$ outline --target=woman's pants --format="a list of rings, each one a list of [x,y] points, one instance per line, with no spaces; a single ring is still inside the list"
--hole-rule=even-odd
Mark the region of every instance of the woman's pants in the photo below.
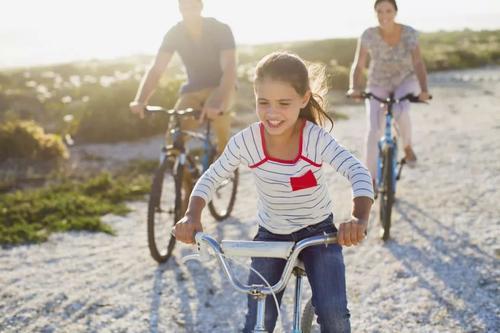
[[[385,127],[385,105],[374,99],[367,99],[365,102],[367,114],[368,132],[366,138],[365,159],[366,165],[371,174],[372,179],[376,179],[377,175],[378,141],[383,136]],[[412,142],[411,123],[409,112],[410,106],[410,101],[404,101],[393,105],[393,115],[398,133],[402,140],[403,147],[411,146]],[[418,94],[420,90],[418,82],[414,78],[403,81],[394,91],[394,97],[399,98],[403,97],[409,93]],[[389,97],[391,91],[385,88],[377,86],[369,86],[367,90],[377,96],[383,98]]]

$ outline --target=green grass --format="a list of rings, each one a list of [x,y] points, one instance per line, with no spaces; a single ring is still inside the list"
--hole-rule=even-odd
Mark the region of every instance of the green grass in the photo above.
[[[85,181],[66,179],[57,183],[43,188],[22,190],[0,196],[0,242],[3,246],[30,243],[36,243],[46,241],[49,235],[54,232],[75,231],[81,230],[114,234],[112,229],[101,221],[101,216],[110,213],[122,215],[129,211],[124,202],[128,200],[141,198],[149,189],[149,176],[141,175],[134,171],[129,171],[115,177],[108,173],[103,173]]]

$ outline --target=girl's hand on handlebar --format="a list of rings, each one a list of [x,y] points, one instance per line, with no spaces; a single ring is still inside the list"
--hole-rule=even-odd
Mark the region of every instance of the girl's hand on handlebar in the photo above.
[[[185,215],[182,219],[177,222],[172,231],[173,234],[178,241],[189,244],[195,244],[195,234],[198,232],[202,232],[203,228],[200,220],[196,219],[189,215]]]
[[[343,246],[358,245],[365,237],[368,221],[360,219],[353,217],[348,221],[340,224],[338,233],[337,238],[338,236],[338,243]]]

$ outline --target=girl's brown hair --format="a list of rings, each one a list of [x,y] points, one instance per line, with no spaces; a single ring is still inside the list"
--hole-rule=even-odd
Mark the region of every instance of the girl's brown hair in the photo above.
[[[387,2],[393,5],[394,8],[396,12],[398,11],[398,7],[395,0],[376,0],[374,4],[374,8],[376,8],[377,5],[382,2]]]
[[[325,112],[326,106],[325,96],[328,90],[326,83],[326,74],[323,66],[315,64],[307,66],[303,60],[297,55],[286,52],[274,52],[261,59],[257,65],[255,72],[254,84],[266,78],[282,81],[290,84],[299,95],[303,96],[309,91],[311,91],[311,96],[306,106],[300,110],[299,117],[310,121],[321,126],[325,125],[327,119],[333,128],[333,119]],[[313,78],[312,83],[310,78]]]

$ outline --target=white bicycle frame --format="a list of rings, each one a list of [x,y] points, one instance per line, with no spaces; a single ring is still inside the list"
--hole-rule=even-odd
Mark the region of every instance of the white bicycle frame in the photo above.
[[[207,234],[199,232],[195,236],[198,254],[193,254],[183,258],[183,262],[193,259],[204,261],[208,260],[210,256],[209,250],[210,248],[213,252],[231,284],[237,291],[251,295],[257,299],[257,315],[256,322],[253,333],[268,333],[264,327],[265,300],[268,295],[274,295],[285,288],[293,272],[297,278],[296,282],[294,306],[294,316],[292,333],[301,333],[300,324],[301,295],[302,287],[302,278],[305,274],[303,268],[299,264],[298,256],[303,249],[311,246],[332,244],[337,242],[337,237],[336,233],[313,236],[302,240],[296,243],[292,242],[256,241],[223,241],[219,243],[213,238]],[[234,256],[257,257],[274,257],[286,259],[287,261],[281,277],[277,283],[272,286],[268,285],[246,285],[237,280],[225,257],[236,257]]]

